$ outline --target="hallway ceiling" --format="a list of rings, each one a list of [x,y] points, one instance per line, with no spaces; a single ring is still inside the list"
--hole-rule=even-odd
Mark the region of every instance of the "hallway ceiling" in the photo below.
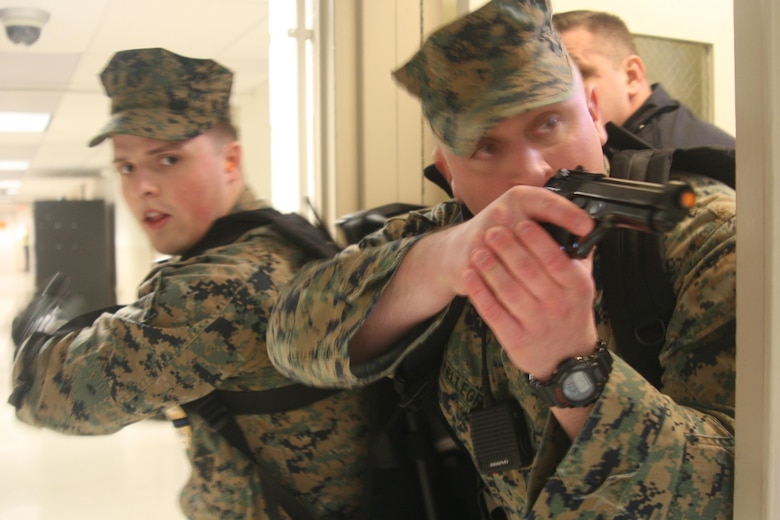
[[[32,7],[48,11],[51,15],[37,42],[30,46],[13,44],[4,34],[0,35],[0,111],[50,112],[52,117],[45,133],[0,133],[0,160],[30,161],[29,171],[0,171],[0,204],[26,203],[33,200],[68,196],[110,164],[110,146],[87,147],[87,142],[107,121],[110,105],[97,76],[116,51],[133,48],[162,47],[187,56],[215,59],[236,72],[233,94],[250,92],[267,81],[268,18],[266,0],[0,0],[0,9],[11,7]]]

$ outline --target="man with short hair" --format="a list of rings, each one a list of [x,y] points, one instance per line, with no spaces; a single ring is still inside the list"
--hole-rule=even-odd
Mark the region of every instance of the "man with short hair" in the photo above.
[[[352,387],[394,375],[396,368],[421,350],[437,347],[428,340],[447,330],[438,378],[438,405],[461,444],[468,449],[494,502],[508,518],[731,518],[734,451],[735,194],[729,187],[703,176],[685,175],[700,197],[689,215],[664,237],[666,264],[677,302],[659,359],[664,371],[659,391],[615,352],[618,348],[604,304],[598,268],[599,250],[584,259],[571,258],[540,224],[546,221],[579,236],[588,234],[595,224],[585,211],[543,186],[561,168],[603,172],[604,130],[595,87],[585,86],[552,26],[547,0],[496,0],[434,32],[414,57],[393,74],[418,99],[437,141],[435,164],[450,184],[454,199],[404,218],[390,219],[383,228],[330,260],[304,267],[281,292],[268,323],[269,356],[280,371],[304,382]],[[459,295],[469,299],[451,322],[447,314]]]
[[[650,84],[646,76],[645,64],[638,53],[634,39],[622,19],[610,13],[585,10],[578,10],[553,14],[553,23],[568,51],[580,70],[585,86],[595,88],[604,121],[613,123],[632,133],[653,147],[660,148],[666,147],[679,148],[698,146],[719,146],[734,148],[735,142],[734,138],[718,127],[700,118],[681,102],[672,98],[660,83]]]
[[[13,369],[14,392],[10,400],[17,408],[17,417],[30,424],[76,435],[109,434],[135,422],[184,406],[188,413],[176,415],[176,425],[191,430],[187,453],[193,472],[180,497],[183,512],[192,519],[351,518],[360,509],[367,445],[366,404],[361,392],[334,392],[296,408],[261,414],[243,411],[236,419],[252,457],[247,456],[213,428],[206,411],[189,412],[188,405],[218,390],[220,399],[264,391],[283,392],[295,384],[275,370],[268,359],[265,341],[266,321],[279,287],[310,258],[271,226],[243,226],[268,205],[256,199],[243,178],[242,150],[229,114],[233,73],[213,60],[183,57],[162,48],[125,50],[115,54],[100,76],[112,103],[111,120],[90,143],[90,147],[110,138],[125,201],[156,250],[172,257],[154,267],[139,288],[136,302],[95,316],[83,324],[41,334],[28,323],[14,323],[21,338]],[[283,499],[289,496],[306,514],[301,517]],[[285,405],[285,392],[271,404]]]

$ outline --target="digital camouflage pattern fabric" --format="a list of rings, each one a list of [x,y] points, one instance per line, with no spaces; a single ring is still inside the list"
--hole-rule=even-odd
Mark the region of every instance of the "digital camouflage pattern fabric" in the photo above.
[[[232,72],[213,60],[184,57],[161,48],[122,50],[115,54],[100,76],[107,95],[112,99],[111,118],[102,131],[89,142],[89,146],[95,146],[111,135],[124,134],[163,140],[184,140],[199,135],[219,122],[231,120],[229,101],[233,78]]]
[[[660,359],[664,370],[662,391],[657,390],[614,353],[614,370],[579,436],[570,442],[545,403],[532,394],[526,376],[514,367],[488,328],[468,303],[448,340],[439,377],[439,404],[458,438],[473,453],[468,415],[483,401],[481,348],[485,344],[490,377],[489,386],[495,400],[511,399],[519,403],[526,417],[535,454],[532,464],[521,469],[481,475],[494,499],[512,519],[572,519],[637,518],[648,519],[731,518],[734,475],[735,346],[734,342],[736,237],[735,192],[724,185],[700,176],[685,176],[697,191],[697,204],[691,215],[665,236],[668,271],[677,295],[677,304]],[[390,375],[407,353],[423,344],[441,322],[440,317],[375,361],[351,367],[347,343],[367,316],[417,236],[460,222],[460,204],[450,200],[424,212],[390,220],[384,228],[330,261],[307,266],[282,290],[269,322],[269,353],[274,364],[286,375],[311,383],[352,387]],[[600,336],[616,350],[599,290],[594,308]]]
[[[395,79],[413,95],[420,98],[423,111],[435,135],[457,155],[466,155],[474,151],[477,141],[500,120],[536,108],[569,99],[573,92],[572,66],[558,34],[552,28],[549,6],[547,0],[534,0],[525,2],[494,0],[481,8],[443,27],[432,34],[411,60],[393,73]]]
[[[85,435],[113,433],[128,425],[203,396],[214,390],[265,390],[289,386],[291,381],[278,373],[270,363],[266,350],[266,321],[280,286],[307,260],[304,254],[267,227],[253,229],[229,245],[213,248],[186,260],[175,257],[156,266],[139,288],[138,300],[113,314],[104,314],[90,327],[47,341],[34,361],[35,379],[16,415],[25,422],[66,433]],[[263,416],[240,416],[236,417],[258,461],[320,519],[355,518],[360,505],[366,449],[366,403],[361,392],[339,392],[299,410]],[[180,498],[184,513],[191,519],[265,519],[264,501],[256,466],[195,415],[191,419],[192,440],[186,452],[193,470]],[[234,211],[249,210],[264,206],[247,191]],[[14,381],[22,370],[21,355],[14,367]]]

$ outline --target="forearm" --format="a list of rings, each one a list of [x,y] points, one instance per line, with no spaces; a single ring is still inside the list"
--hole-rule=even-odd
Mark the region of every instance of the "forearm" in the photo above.
[[[294,278],[281,288],[268,320],[267,341],[268,354],[275,367],[285,376],[310,384],[329,386],[351,386],[363,383],[363,379],[352,373],[350,360],[349,343],[364,323],[414,241],[413,238],[376,244],[364,249],[352,247],[328,261],[310,263],[298,272]]]
[[[449,271],[442,259],[442,251],[446,242],[447,230],[430,234],[416,242],[405,255],[394,274],[364,322],[349,342],[349,351],[352,364],[358,364],[375,358],[385,352],[416,327],[437,314],[451,302],[457,295],[454,289],[453,277],[458,275]]]
[[[116,409],[114,401],[110,399],[93,399],[92,394],[105,396],[109,394],[98,354],[94,349],[84,349],[82,345],[74,344],[78,331],[52,338],[42,345],[35,354],[25,359],[20,356],[15,360],[12,377],[16,385],[24,383],[24,391],[16,395],[17,418],[25,423],[69,434],[90,435],[113,433],[131,421],[99,421],[93,403],[99,402],[101,413],[112,415],[125,415]]]

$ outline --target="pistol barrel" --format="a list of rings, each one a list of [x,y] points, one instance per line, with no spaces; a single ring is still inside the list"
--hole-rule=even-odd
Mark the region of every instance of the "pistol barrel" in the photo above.
[[[688,214],[696,199],[695,193],[689,184],[673,180],[663,184],[612,178],[600,173],[591,173],[580,170],[570,170],[561,169],[544,187],[569,199],[590,214],[597,222],[597,228],[588,237],[584,237],[581,241],[570,235],[567,231],[548,224],[544,226],[573,257],[585,257],[593,246],[602,238],[607,230],[614,227],[621,227],[649,233],[661,233],[669,231]]]
[[[614,227],[626,227],[646,232],[667,232],[686,216],[695,203],[695,194],[690,185],[679,181],[670,181],[666,184],[610,178],[603,174],[589,173],[578,170],[561,170],[546,184],[547,188],[569,199],[584,209],[596,220],[609,220]]]

